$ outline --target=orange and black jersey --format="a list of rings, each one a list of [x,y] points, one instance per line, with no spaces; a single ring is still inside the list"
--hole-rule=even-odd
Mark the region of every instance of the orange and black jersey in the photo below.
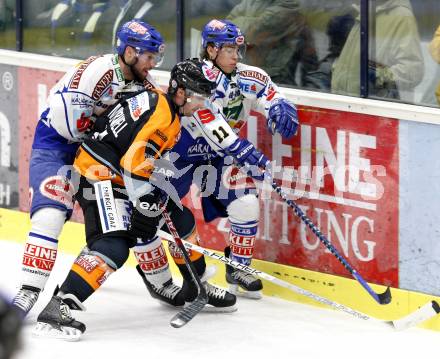
[[[104,117],[97,120],[96,132],[92,139],[86,140],[79,149],[74,164],[75,169],[86,177],[93,180],[111,179],[115,182],[124,185],[121,177],[125,176],[144,181],[149,178],[153,170],[153,161],[173,147],[180,132],[180,121],[178,113],[178,109],[168,95],[153,90],[141,92],[134,96],[126,99],[111,108]]]

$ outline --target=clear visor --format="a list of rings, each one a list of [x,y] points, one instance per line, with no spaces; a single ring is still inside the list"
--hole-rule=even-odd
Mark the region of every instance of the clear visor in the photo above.
[[[148,50],[144,50],[137,48],[137,53],[138,57],[145,57],[147,61],[151,61],[154,63],[154,67],[159,67],[162,65],[164,58],[164,52],[158,53],[149,52]]]
[[[190,103],[193,101],[199,100],[203,101],[209,98],[211,96],[209,95],[201,94],[196,92],[189,89],[185,89],[185,98],[186,102]]]
[[[236,55],[239,59],[243,59],[245,55],[246,51],[246,43],[241,44],[243,45],[232,45],[224,44],[219,50],[225,53],[229,56],[231,56]]]

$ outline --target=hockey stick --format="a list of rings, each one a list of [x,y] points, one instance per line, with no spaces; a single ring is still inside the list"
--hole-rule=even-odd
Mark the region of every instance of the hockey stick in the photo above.
[[[327,305],[361,319],[367,320],[372,318],[367,315],[353,309],[320,296],[302,288],[272,276],[266,273],[240,263],[224,256],[213,251],[181,239],[180,240],[181,242],[186,249],[193,250],[198,252],[204,255],[220,261],[228,265],[271,282],[299,294],[303,295],[323,304]],[[158,235],[163,238],[171,242],[174,242],[174,234],[173,236],[159,229]]]
[[[265,176],[271,183],[272,188],[277,192],[284,202],[288,204],[293,209],[295,214],[307,225],[316,236],[325,246],[351,274],[353,278],[357,280],[375,300],[378,304],[389,304],[392,299],[391,292],[389,287],[382,293],[376,293],[355,269],[348,263],[346,259],[342,257],[336,249],[326,237],[321,232],[308,216],[307,217],[298,205],[292,200],[287,199],[287,195],[282,191],[281,187],[277,185],[268,171],[266,171]]]
[[[198,294],[194,301],[190,303],[190,305],[186,306],[171,319],[170,324],[175,328],[179,328],[185,325],[190,321],[204,308],[208,301],[208,296],[198,274],[191,261],[183,243],[172,221],[168,212],[167,212],[164,203],[161,207],[163,211],[162,215],[169,230],[175,242],[181,251],[187,268],[193,280],[197,287]]]
[[[413,326],[415,326],[435,316],[440,313],[440,307],[438,303],[434,300],[432,300],[421,307],[415,311],[402,318],[393,321],[394,327],[398,330],[403,330]]]
[[[299,287],[272,276],[266,273],[240,263],[208,249],[186,241],[181,240],[186,249],[196,251],[202,254],[238,269],[259,277],[280,286],[290,290],[298,294],[303,295],[316,301],[332,307],[337,310],[347,313],[359,319],[367,320],[371,320],[393,325],[395,329],[400,330],[406,329],[421,323],[437,315],[440,311],[440,307],[436,301],[429,302],[417,310],[404,317],[391,321],[386,321],[377,319],[355,310],[351,308],[325,298]],[[158,235],[163,238],[171,242],[174,242],[173,236],[159,229]]]

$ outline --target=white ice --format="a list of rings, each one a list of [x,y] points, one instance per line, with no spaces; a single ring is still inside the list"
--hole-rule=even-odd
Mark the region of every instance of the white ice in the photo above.
[[[79,342],[73,342],[36,338],[31,335],[38,314],[47,302],[56,284],[61,284],[67,273],[74,257],[60,253],[52,275],[44,292],[27,319],[22,333],[23,347],[14,359],[79,359],[180,358],[202,359],[243,357],[250,358],[295,358],[315,359],[348,358],[361,359],[411,357],[423,358],[438,357],[440,333],[416,328],[398,332],[386,324],[357,319],[344,313],[296,303],[266,296],[261,300],[239,299],[237,312],[228,314],[201,313],[182,329],[171,328],[169,322],[176,310],[162,306],[150,297],[134,268],[127,267],[113,274],[98,292],[86,301],[87,312],[73,312],[75,317],[87,324],[87,330]],[[0,263],[1,273],[0,290],[11,296],[15,293],[20,273],[20,264],[23,245],[0,240]]]

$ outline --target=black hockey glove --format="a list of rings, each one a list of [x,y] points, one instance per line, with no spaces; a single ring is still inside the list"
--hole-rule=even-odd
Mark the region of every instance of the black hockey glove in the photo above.
[[[129,235],[137,239],[140,238],[143,242],[147,242],[153,238],[157,231],[162,212],[160,206],[164,196],[160,190],[156,189],[150,193],[139,198],[136,202],[133,208],[131,218],[131,223],[129,229]]]

